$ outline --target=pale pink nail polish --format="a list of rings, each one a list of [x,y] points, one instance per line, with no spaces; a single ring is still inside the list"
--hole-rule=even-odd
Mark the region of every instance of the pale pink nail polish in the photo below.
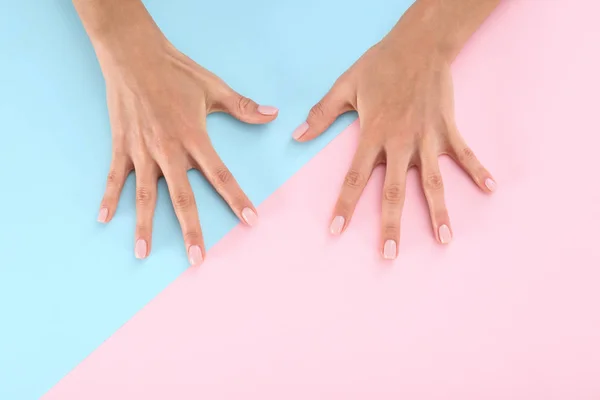
[[[452,238],[452,235],[450,230],[448,226],[444,224],[439,227],[438,231],[439,235],[439,239],[442,244],[446,244],[450,242]]]
[[[293,133],[293,139],[297,140],[301,138],[308,130],[309,126],[307,122],[303,122]]]
[[[271,116],[276,114],[278,113],[278,109],[275,107],[271,106],[267,106],[260,105],[257,109],[259,113],[267,116]]]
[[[189,247],[188,251],[188,255],[189,261],[192,267],[196,267],[202,264],[203,260],[202,250],[201,250],[200,246],[196,245],[193,245]]]
[[[387,240],[384,245],[384,249],[383,254],[384,259],[391,260],[395,259],[397,255],[397,246],[396,241],[392,240]]]
[[[147,251],[148,247],[146,241],[142,239],[138,239],[136,242],[135,247],[135,254],[136,258],[140,259],[144,259],[147,255]]]
[[[344,226],[345,220],[345,218],[341,216],[336,216],[333,220],[330,226],[330,230],[331,234],[336,235],[340,235]]]
[[[496,189],[496,185],[495,181],[490,178],[487,178],[485,181],[485,186],[492,192],[494,192]]]
[[[108,208],[104,207],[100,209],[97,219],[97,221],[101,223],[105,223],[107,221],[108,217],[108,212],[109,212]]]
[[[254,211],[252,209],[248,208],[244,208],[241,213],[244,220],[249,226],[254,226],[258,221],[258,217]]]

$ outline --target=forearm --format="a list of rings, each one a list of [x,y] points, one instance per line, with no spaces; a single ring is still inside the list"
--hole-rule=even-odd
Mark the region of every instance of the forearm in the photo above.
[[[502,0],[417,0],[402,17],[389,35],[392,40],[404,43],[409,41],[417,46],[413,50],[418,51],[418,46],[425,51],[436,51],[451,62],[459,53],[466,42],[498,5]]]
[[[147,59],[148,54],[152,53],[155,46],[166,41],[164,37],[140,0],[73,0],[74,5],[86,31],[93,45],[100,63],[104,70],[107,65],[118,65],[124,62],[129,63],[137,59]]]

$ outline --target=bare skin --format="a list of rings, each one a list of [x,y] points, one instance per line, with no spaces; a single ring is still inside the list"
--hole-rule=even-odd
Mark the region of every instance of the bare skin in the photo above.
[[[444,188],[437,157],[448,154],[467,172],[482,191],[490,194],[497,188],[494,179],[476,158],[461,136],[455,122],[452,79],[450,65],[468,39],[499,3],[501,0],[417,0],[388,35],[368,51],[346,72],[338,79],[324,98],[311,109],[306,122],[300,125],[293,134],[294,139],[304,142],[319,136],[344,112],[356,110],[360,117],[361,139],[333,212],[330,229],[333,235],[339,235],[348,227],[357,203],[373,170],[377,165],[385,164],[386,172],[383,195],[380,251],[385,259],[397,258],[401,217],[405,194],[407,172],[412,167],[419,168],[423,189],[428,203],[434,236],[443,245],[452,240],[452,229],[444,198]]]
[[[205,117],[212,112],[226,112],[247,123],[267,123],[276,118],[278,109],[260,105],[234,91],[215,75],[195,63],[172,46],[153,22],[140,0],[72,0],[94,46],[105,78],[113,138],[113,159],[98,220],[107,223],[114,216],[121,189],[129,172],[136,170],[137,224],[134,249],[136,257],[145,258],[150,253],[152,221],[156,198],[156,181],[161,176],[165,176],[183,233],[187,254],[192,265],[199,265],[204,259],[205,251],[193,193],[186,175],[187,169],[196,168],[203,173],[242,221],[250,225],[256,222],[256,211],[214,150],[206,132]],[[306,121],[292,135],[303,143],[323,133],[340,114],[354,109],[359,112],[361,127],[361,140],[334,211],[330,229],[333,234],[341,234],[348,226],[357,203],[373,169],[380,164],[386,165],[382,213],[381,252],[385,259],[396,259],[407,171],[413,166],[420,169],[435,236],[440,243],[450,243],[452,230],[444,200],[443,185],[437,158],[444,153],[453,157],[485,193],[494,192],[496,184],[489,172],[483,167],[461,137],[454,119],[453,91],[450,65],[466,41],[498,4],[501,0],[417,0],[388,35],[363,55],[334,85],[328,94],[312,108]]]
[[[268,123],[277,117],[278,109],[270,106],[262,106],[234,91],[215,75],[200,66],[172,46],[156,26],[140,0],[72,0],[95,49],[105,79],[113,142],[112,160],[105,193],[101,203],[98,222],[108,223],[115,214],[121,190],[129,173],[135,169],[137,222],[134,244],[134,253],[137,258],[145,258],[150,254],[152,239],[152,223],[157,195],[157,181],[162,175],[166,179],[172,202],[180,224],[190,265],[199,266],[205,258],[205,249],[194,195],[187,177],[187,171],[193,168],[200,170],[240,219],[249,226],[257,222],[256,210],[213,148],[206,130],[206,116],[213,112],[225,112],[246,123],[255,124]]]

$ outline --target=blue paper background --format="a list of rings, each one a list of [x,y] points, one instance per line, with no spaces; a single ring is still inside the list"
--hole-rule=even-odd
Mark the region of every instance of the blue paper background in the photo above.
[[[109,164],[111,147],[103,80],[91,45],[69,0],[0,0],[0,302],[0,400],[37,399],[188,267],[181,235],[162,180],[156,212],[152,256],[142,263],[132,256],[135,219],[133,174],[126,184],[116,217],[107,227],[95,222]],[[183,52],[224,79],[235,89],[261,103],[280,107],[279,119],[267,126],[246,126],[225,115],[210,116],[208,126],[214,145],[253,202],[258,205],[331,140],[354,116],[346,115],[324,137],[303,146],[290,140],[293,129],[305,119],[307,111],[360,55],[387,33],[411,2],[407,0],[201,1],[194,0],[146,1],[146,5],[166,36]],[[238,222],[200,175],[191,172],[207,246],[212,246]]]

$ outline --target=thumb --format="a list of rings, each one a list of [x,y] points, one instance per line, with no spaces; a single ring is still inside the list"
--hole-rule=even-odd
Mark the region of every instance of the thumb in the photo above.
[[[296,141],[303,142],[311,140],[319,136],[331,126],[340,115],[353,109],[350,100],[350,96],[348,91],[343,85],[336,83],[326,95],[321,100],[311,108],[306,121],[296,128],[292,135]]]
[[[279,111],[276,107],[256,104],[256,102],[232,90],[223,100],[222,103],[223,110],[237,119],[243,122],[251,124],[264,124],[273,121],[277,116]]]

